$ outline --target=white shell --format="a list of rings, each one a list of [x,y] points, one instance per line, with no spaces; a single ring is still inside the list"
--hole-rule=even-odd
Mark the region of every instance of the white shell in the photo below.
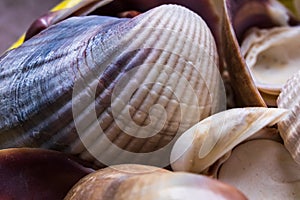
[[[232,152],[231,156],[222,166],[219,171],[218,178],[220,180],[236,187],[246,195],[251,200],[265,199],[280,200],[300,199],[300,166],[292,158],[288,152],[281,143],[269,140],[253,140],[237,146]]]
[[[249,31],[249,32],[242,44],[241,51],[250,70],[255,83],[261,93],[266,96],[266,98],[270,100],[273,95],[273,103],[266,103],[273,106],[280,92],[282,87],[291,76],[299,70],[300,60],[300,54],[298,50],[300,46],[300,27],[278,27],[270,29],[264,29],[260,30],[255,28]]]
[[[274,108],[253,107],[251,108],[240,108],[224,111],[211,116],[203,120],[185,132],[177,141],[172,149],[171,156],[172,168],[177,171],[187,171],[201,173],[209,167],[225,154],[230,151],[237,145],[267,125],[272,125],[278,122],[283,117],[287,114],[287,110]]]
[[[180,136],[183,132],[201,120],[215,113],[225,109],[225,92],[223,84],[218,68],[218,56],[214,39],[205,22],[195,13],[183,7],[174,5],[162,5],[132,19],[136,26],[129,30],[124,35],[120,33],[120,39],[116,47],[120,55],[115,55],[118,57],[126,52],[134,52],[142,48],[146,52],[150,50],[149,55],[141,54],[133,55],[142,60],[140,67],[135,65],[132,71],[135,77],[128,72],[124,78],[120,79],[121,84],[117,85],[114,91],[116,98],[112,98],[111,108],[114,119],[111,119],[110,113],[103,117],[103,121],[112,120],[111,127],[105,134],[109,136],[118,135],[113,140],[118,146],[112,144],[98,129],[98,123],[93,129],[80,131],[82,141],[88,149],[80,153],[83,158],[89,158],[91,154],[99,160],[107,165],[132,162],[142,164],[149,164],[163,167],[169,164],[169,158],[171,150],[176,138]],[[82,127],[86,126],[84,121],[78,121],[77,128],[80,123]],[[135,115],[131,117],[129,113],[135,111]],[[73,150],[81,149],[74,145]],[[132,65],[130,61],[128,69]],[[78,110],[78,116],[82,111]]]
[[[279,108],[284,108],[290,111],[287,117],[283,119],[279,124],[278,122],[278,127],[280,134],[284,141],[285,146],[291,154],[297,163],[300,164],[300,97],[299,93],[300,89],[300,71],[292,77],[288,81],[282,90],[277,101]]]

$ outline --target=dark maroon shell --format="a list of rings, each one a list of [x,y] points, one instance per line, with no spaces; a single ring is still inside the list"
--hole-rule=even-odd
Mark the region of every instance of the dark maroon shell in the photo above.
[[[94,170],[84,167],[68,156],[62,153],[48,150],[23,148],[16,148],[14,149],[6,149],[0,151],[0,199],[20,199],[27,200],[25,199],[47,200],[62,199],[66,195],[73,185],[77,183],[77,181]]]

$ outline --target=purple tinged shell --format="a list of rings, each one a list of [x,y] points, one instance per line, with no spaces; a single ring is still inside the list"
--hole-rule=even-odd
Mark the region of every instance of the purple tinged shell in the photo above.
[[[26,42],[19,48],[6,53],[0,60],[0,75],[1,79],[0,98],[0,147],[39,147],[55,149],[78,155],[82,158],[99,164],[99,160],[105,164],[117,164],[121,162],[139,162],[164,166],[168,164],[170,151],[175,139],[185,130],[202,119],[225,108],[224,87],[218,69],[218,57],[214,40],[205,22],[194,13],[180,6],[166,5],[151,10],[132,19],[121,19],[109,17],[92,16],[71,18],[48,28]],[[136,153],[143,153],[139,158]],[[144,157],[148,152],[151,157]]]
[[[56,199],[61,199],[66,195],[73,185],[75,185],[80,179],[93,171],[93,170],[85,167],[78,163],[71,157],[62,153],[48,150],[28,148],[14,148],[8,149],[0,150],[0,187],[1,185],[0,196],[1,199],[47,199],[51,200]]]

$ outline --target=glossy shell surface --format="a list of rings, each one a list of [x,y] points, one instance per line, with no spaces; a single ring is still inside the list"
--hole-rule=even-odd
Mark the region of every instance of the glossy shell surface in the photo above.
[[[209,169],[210,166],[227,153],[229,152],[236,146],[266,126],[275,124],[287,115],[287,110],[275,108],[250,107],[248,108],[239,108],[227,110],[208,117],[187,130],[176,142],[172,150],[171,157],[172,168],[177,171],[188,171],[196,173],[206,173]]]

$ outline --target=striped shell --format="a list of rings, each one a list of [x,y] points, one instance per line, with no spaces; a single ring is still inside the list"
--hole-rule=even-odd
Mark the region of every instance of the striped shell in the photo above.
[[[289,79],[283,88],[281,92],[277,101],[278,107],[287,109],[290,111],[287,117],[282,120],[278,125],[279,130],[280,134],[284,141],[285,146],[291,154],[297,163],[300,164],[300,107],[300,98],[299,94],[300,88],[300,71]]]
[[[218,58],[213,37],[205,23],[198,15],[180,6],[164,5],[153,9],[132,19],[123,19],[95,16],[70,18],[49,28],[27,41],[20,47],[5,54],[0,61],[0,147],[38,147],[49,148],[80,155],[83,159],[109,165],[127,162],[134,162],[146,164],[167,165],[169,161],[169,156],[174,139],[194,124],[215,112],[222,110],[225,104],[223,84],[218,71]]]
[[[110,168],[105,168],[92,173],[81,179],[78,183],[74,185],[65,198],[65,200],[95,199],[100,200],[109,200],[113,199],[124,200],[171,200],[175,199],[178,200],[187,199],[191,200],[206,199],[215,200],[213,199],[232,200],[243,200],[247,198],[238,190],[231,186],[205,176],[181,172],[170,172],[166,170],[154,168],[154,167],[134,165],[117,165]],[[127,167],[126,171],[122,170]]]

